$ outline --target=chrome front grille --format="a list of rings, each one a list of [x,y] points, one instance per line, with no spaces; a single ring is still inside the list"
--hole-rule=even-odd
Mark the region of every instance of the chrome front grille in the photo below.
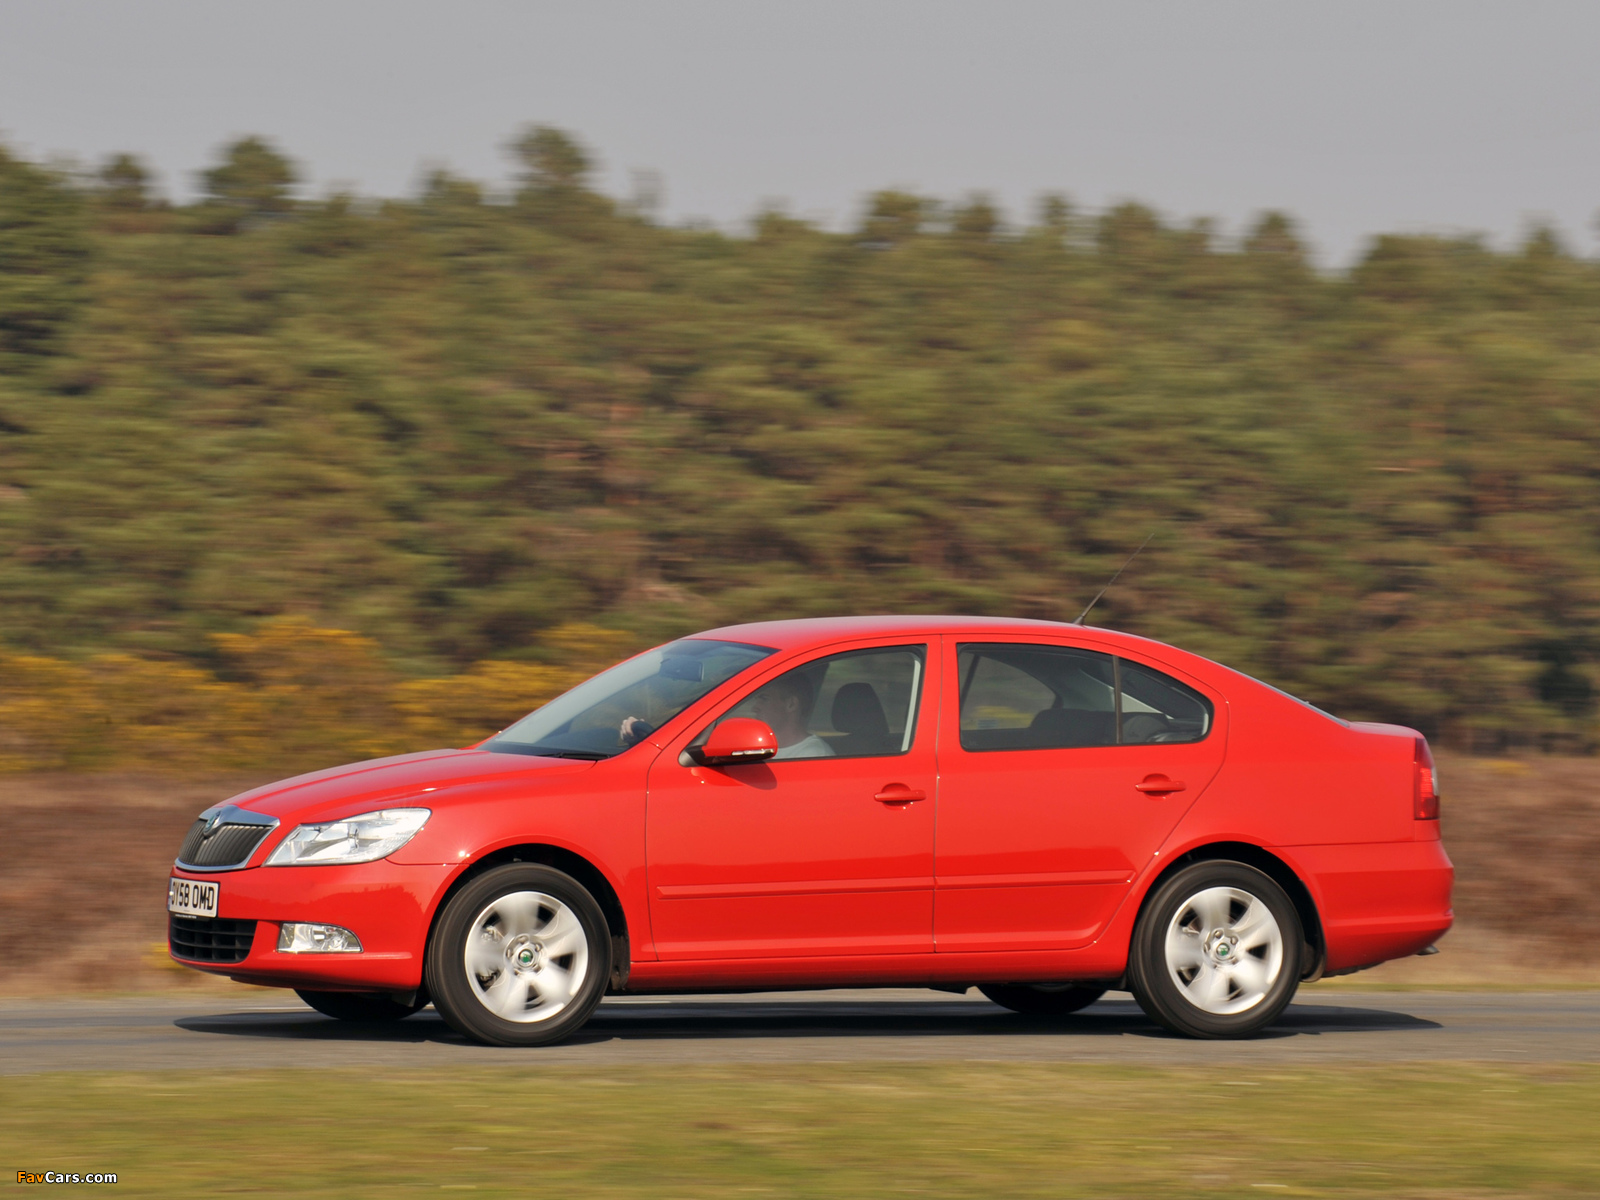
[[[244,864],[266,836],[279,823],[275,818],[226,805],[202,814],[190,828],[177,857],[177,865],[184,868],[203,870],[219,870],[236,868]]]

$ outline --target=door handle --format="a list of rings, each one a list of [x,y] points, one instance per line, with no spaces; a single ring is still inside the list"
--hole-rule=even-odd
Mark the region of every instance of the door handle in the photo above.
[[[1183,791],[1186,785],[1181,781],[1173,780],[1162,774],[1152,774],[1133,785],[1135,789],[1150,795],[1163,795]]]
[[[927,799],[925,791],[912,789],[902,784],[894,783],[887,785],[880,791],[873,796],[876,801],[886,804],[905,804]]]

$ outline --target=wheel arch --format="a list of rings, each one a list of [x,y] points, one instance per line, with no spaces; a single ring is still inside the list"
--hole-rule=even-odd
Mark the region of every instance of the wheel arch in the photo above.
[[[1319,912],[1310,890],[1301,878],[1282,858],[1252,843],[1224,841],[1197,846],[1174,858],[1150,882],[1144,891],[1134,923],[1136,928],[1152,898],[1169,877],[1189,866],[1206,861],[1235,861],[1262,871],[1282,887],[1295,905],[1308,950],[1301,978],[1303,982],[1313,982],[1321,977],[1326,961],[1326,940]]]
[[[438,920],[448,903],[459,890],[489,870],[513,863],[534,863],[559,870],[571,876],[587,889],[600,907],[605,918],[612,945],[611,990],[619,990],[626,985],[631,963],[629,930],[625,911],[615,888],[604,872],[590,860],[570,849],[546,843],[527,843],[501,847],[483,857],[461,872],[438,899],[429,923],[427,943],[430,947]]]

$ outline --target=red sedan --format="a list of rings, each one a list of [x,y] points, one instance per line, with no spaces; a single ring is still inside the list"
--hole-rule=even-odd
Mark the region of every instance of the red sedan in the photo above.
[[[580,1028],[606,993],[854,986],[972,987],[1020,1013],[1067,1014],[1112,989],[1129,989],[1155,1021],[1191,1037],[1236,1037],[1259,1031],[1284,1011],[1299,983],[1427,950],[1451,925],[1452,867],[1439,838],[1437,778],[1425,739],[1407,727],[1344,722],[1246,676],[1174,647],[1101,629],[1017,619],[867,617],[770,622],[717,629],[650,650],[598,675],[476,747],[406,755],[308,774],[246,793],[201,815],[184,842],[169,883],[170,947],[176,961],[246,982],[291,987],[318,1010],[345,1019],[399,1018],[430,1002],[463,1035],[499,1045],[549,1044]]]

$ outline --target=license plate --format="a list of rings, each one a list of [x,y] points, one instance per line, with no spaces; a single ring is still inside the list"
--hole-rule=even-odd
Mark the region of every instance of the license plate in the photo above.
[[[214,918],[217,914],[220,887],[217,883],[176,878],[170,878],[169,883],[168,911],[173,913]]]

